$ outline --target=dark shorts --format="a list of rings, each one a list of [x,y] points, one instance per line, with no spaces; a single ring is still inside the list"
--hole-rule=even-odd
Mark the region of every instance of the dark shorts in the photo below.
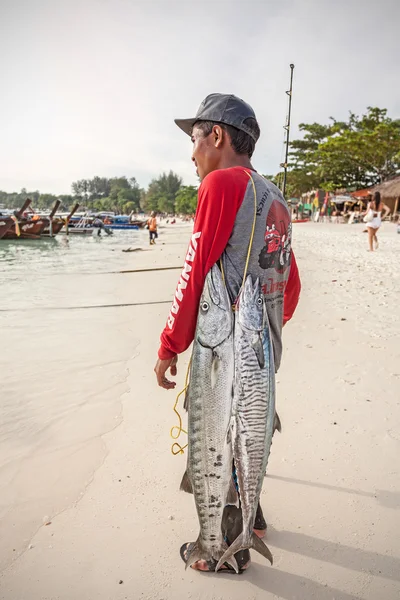
[[[158,236],[157,231],[149,231],[149,233],[150,241],[157,238]]]

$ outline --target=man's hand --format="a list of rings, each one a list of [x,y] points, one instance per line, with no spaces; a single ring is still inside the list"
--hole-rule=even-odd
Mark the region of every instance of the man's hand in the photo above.
[[[176,356],[173,358],[164,360],[158,359],[156,365],[154,369],[157,379],[158,385],[165,389],[174,389],[176,385],[176,382],[169,381],[165,375],[169,368],[172,376],[177,376],[177,366],[176,368],[178,357]]]

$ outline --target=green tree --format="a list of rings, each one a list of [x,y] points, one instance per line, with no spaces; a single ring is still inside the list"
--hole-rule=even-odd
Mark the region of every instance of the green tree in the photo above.
[[[123,212],[125,206],[128,201],[134,203],[134,210],[139,212],[142,191],[134,176],[128,179],[126,176],[110,178],[96,176],[90,180],[84,179],[73,182],[72,187],[74,197],[80,199],[86,208],[98,211],[102,210],[107,211]]]
[[[85,202],[88,200],[90,193],[90,181],[85,179],[83,179],[72,183],[72,187],[73,195]]]
[[[144,199],[144,207],[146,211],[156,211],[171,214],[175,213],[175,202],[176,196],[182,184],[182,179],[176,174],[171,171],[167,174],[164,173],[156,179],[153,179],[150,184]]]
[[[336,121],[332,116],[330,125],[312,124],[300,124],[299,128],[304,134],[303,138],[291,141],[290,146],[287,181],[287,197],[296,196],[315,188],[334,190],[341,188],[362,188],[383,181],[398,171],[400,167],[400,120],[393,120],[387,117],[387,110],[369,106],[366,114],[358,116],[351,112],[347,122]],[[278,174],[275,178],[280,185],[283,176]]]
[[[318,151],[320,163],[318,169],[318,173],[323,182],[326,189],[331,190],[343,187],[367,187],[381,182],[395,174],[400,167],[399,155],[400,141],[400,120],[393,120],[387,117],[387,110],[369,107],[366,115],[358,116],[351,114],[348,125],[339,135],[333,136],[320,145]]]
[[[110,193],[110,180],[107,178],[96,176],[93,179],[89,180],[88,185],[89,196],[90,200],[101,198],[106,198]]]
[[[175,209],[177,213],[182,214],[193,214],[196,212],[197,204],[197,195],[198,191],[195,186],[184,186],[179,189],[176,195],[176,202]]]
[[[35,205],[35,208],[42,210],[50,208],[54,205],[58,198],[56,195],[50,194],[40,194],[40,195]]]
[[[130,201],[128,202],[126,202],[123,207],[123,213],[128,215],[132,213],[133,212],[137,212],[137,206],[134,202]]]

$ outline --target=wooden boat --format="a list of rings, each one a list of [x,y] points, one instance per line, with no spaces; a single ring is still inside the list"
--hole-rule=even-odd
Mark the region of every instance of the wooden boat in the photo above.
[[[27,199],[21,209],[17,212],[12,226],[7,230],[2,239],[39,239],[46,226],[46,220],[36,215],[32,217],[23,215],[32,203],[31,199]]]
[[[59,216],[54,216],[61,203],[62,202],[58,200],[52,210],[49,217],[51,220],[44,230],[42,235],[46,237],[55,237],[62,229],[65,225],[67,226],[70,220],[79,207],[79,203],[76,203],[67,217],[64,218]]]
[[[46,220],[46,226],[43,231],[41,235],[48,237],[54,237],[54,234],[55,235],[53,226],[54,216],[61,203],[61,200],[57,200],[54,205],[49,215],[41,215],[42,218]]]
[[[131,220],[131,225],[135,226],[140,229],[142,229],[146,226],[147,222],[146,220],[133,220],[132,222]]]
[[[65,229],[62,233],[64,233],[68,235],[72,234],[77,235],[93,235],[94,228],[92,225],[93,221],[93,217],[89,217],[84,215],[82,216],[74,217],[67,225]]]
[[[18,230],[18,220],[28,207],[31,203],[31,199],[26,199],[22,207],[19,211],[14,214],[0,215],[0,239],[3,239],[9,231],[17,226]]]
[[[137,221],[133,222],[130,221],[130,217],[126,215],[114,215],[106,214],[105,216],[100,213],[98,216],[99,219],[102,220],[107,227],[112,230],[138,230],[139,228]]]
[[[1,215],[0,213],[0,239],[2,239],[7,232],[15,223],[15,217],[8,215]]]

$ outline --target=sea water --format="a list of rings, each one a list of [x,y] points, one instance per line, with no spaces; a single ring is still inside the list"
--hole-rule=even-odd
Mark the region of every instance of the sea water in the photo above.
[[[148,246],[146,231],[115,232],[114,236],[84,237],[59,235],[55,239],[0,241],[0,571],[26,548],[33,534],[47,517],[51,518],[77,500],[106,456],[107,448],[103,436],[121,422],[121,399],[127,392],[127,365],[135,350],[134,324],[127,308],[118,309],[118,305],[131,300],[125,279],[118,271],[131,268],[135,254],[121,252],[129,247]]]

